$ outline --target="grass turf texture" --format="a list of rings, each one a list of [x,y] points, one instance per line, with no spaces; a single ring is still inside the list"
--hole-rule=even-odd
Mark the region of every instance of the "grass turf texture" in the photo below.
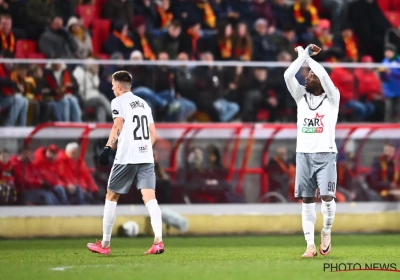
[[[111,244],[111,254],[107,256],[90,253],[85,246],[90,239],[17,240],[0,240],[0,278],[9,280],[18,279],[61,279],[119,279],[172,279],[176,280],[187,279],[250,279],[283,279],[287,280],[302,279],[360,279],[365,280],[374,279],[400,279],[400,273],[375,271],[323,272],[324,263],[363,263],[396,263],[396,269],[400,270],[400,235],[333,235],[333,247],[329,255],[308,259],[299,258],[306,248],[302,235],[291,236],[231,237],[177,237],[165,238],[166,250],[164,254],[146,256],[142,253],[147,250],[152,242],[152,238],[113,238]],[[316,234],[316,243],[319,244],[320,236]]]

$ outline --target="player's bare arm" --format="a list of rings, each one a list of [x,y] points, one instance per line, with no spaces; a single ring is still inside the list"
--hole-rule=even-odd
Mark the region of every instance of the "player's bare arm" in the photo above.
[[[149,127],[151,140],[152,145],[154,145],[154,143],[155,143],[157,139],[157,135],[155,125],[154,123],[150,123]]]
[[[300,47],[299,47],[294,50],[299,53],[299,55],[297,59],[293,61],[289,68],[285,71],[284,76],[285,81],[288,89],[294,99],[295,99],[296,103],[298,103],[303,96],[304,94],[304,89],[299,83],[295,76],[302,66],[305,61],[309,58],[309,54],[306,52]]]
[[[112,150],[116,150],[118,138],[123,128],[124,123],[124,119],[120,117],[116,117],[115,119],[114,117],[114,123],[110,133],[110,135],[106,145],[107,146],[111,147]]]
[[[338,106],[339,108],[340,95],[338,90],[334,85],[329,75],[325,69],[320,64],[310,57],[309,57],[306,61],[314,74],[318,77],[321,83],[321,85],[327,95],[328,99],[332,105],[333,106],[337,108]],[[322,49],[317,46],[312,44],[307,47],[306,51],[309,50],[310,56],[313,56],[318,54],[321,50]]]

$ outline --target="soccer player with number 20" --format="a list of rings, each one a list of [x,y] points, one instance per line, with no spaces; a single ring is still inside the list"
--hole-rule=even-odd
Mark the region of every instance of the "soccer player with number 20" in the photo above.
[[[137,187],[141,192],[145,204],[149,212],[151,223],[155,237],[154,242],[150,249],[144,254],[160,254],[164,252],[164,245],[162,239],[162,221],[161,212],[155,196],[155,179],[154,162],[152,146],[156,140],[156,131],[152,115],[151,109],[144,100],[136,96],[130,91],[132,82],[132,77],[127,71],[118,71],[112,75],[112,88],[116,98],[111,101],[111,108],[114,122],[108,142],[99,157],[99,164],[108,166],[111,149],[115,150],[118,142],[118,147],[112,169],[109,177],[103,219],[103,239],[94,243],[88,243],[87,248],[94,253],[105,254],[110,254],[110,241],[113,227],[116,217],[116,208],[119,196],[128,193],[134,180]]]
[[[335,199],[337,178],[336,163],[337,148],[335,141],[335,130],[339,109],[340,93],[333,83],[325,69],[310,57],[318,54],[322,49],[315,45],[310,45],[304,50],[301,46],[295,49],[299,56],[289,67],[283,75],[289,91],[296,102],[298,110],[297,131],[296,164],[295,197],[302,199],[302,225],[307,246],[306,252],[301,257],[314,257],[318,255],[314,241],[314,229],[316,220],[315,199],[318,188],[322,201],[321,210],[323,217],[323,226],[319,250],[322,255],[327,255],[331,249],[331,228],[334,220],[336,209]],[[304,62],[312,69],[306,78],[305,87],[299,84],[295,76]]]

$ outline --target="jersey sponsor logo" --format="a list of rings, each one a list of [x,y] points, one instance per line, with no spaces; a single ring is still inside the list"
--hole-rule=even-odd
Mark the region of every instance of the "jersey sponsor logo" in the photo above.
[[[322,133],[323,131],[324,125],[322,121],[324,115],[319,115],[317,112],[315,117],[310,119],[308,118],[304,118],[302,132],[305,133]]]
[[[139,146],[139,153],[144,153],[148,152],[148,145],[147,144],[143,146]]]
[[[144,108],[144,104],[142,102],[138,101],[135,101],[128,104],[130,105],[132,109],[137,108],[137,107]]]
[[[118,115],[119,113],[119,111],[115,109],[114,108],[112,112],[114,115]]]

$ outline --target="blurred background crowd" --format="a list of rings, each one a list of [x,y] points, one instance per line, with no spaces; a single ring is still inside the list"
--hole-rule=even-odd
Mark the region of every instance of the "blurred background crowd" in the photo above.
[[[295,60],[294,46],[314,43],[322,47],[323,51],[316,59],[321,62],[383,62],[383,66],[400,62],[397,51],[400,47],[400,1],[389,0],[211,0],[0,0],[0,13],[1,57],[6,58],[43,58],[58,59],[56,63],[39,64],[25,63],[4,63],[0,65],[0,102],[1,126],[33,126],[48,121],[80,122],[84,121],[111,122],[110,101],[113,97],[110,84],[111,73],[121,68],[130,71],[134,79],[132,91],[144,99],[152,106],[156,121],[173,122],[193,121],[222,122],[238,121],[249,122],[291,122],[295,120],[296,109],[283,80],[284,67],[215,67],[211,61],[224,61],[289,62]],[[332,80],[341,92],[340,121],[398,122],[400,108],[399,99],[400,69],[383,67],[378,69],[336,67],[329,70]],[[135,60],[163,60],[165,65],[133,65]],[[98,65],[97,59],[121,60],[117,65]],[[185,62],[194,60],[210,62],[207,66],[188,66]],[[67,64],[62,59],[85,59],[85,63]],[[174,67],[168,65],[168,60],[182,61],[183,65]],[[308,70],[304,69],[297,75],[302,84]]]
[[[68,122],[111,122],[110,102],[114,98],[111,88],[111,75],[116,71],[124,69],[133,75],[132,92],[150,103],[156,122],[245,122],[289,123],[296,121],[296,105],[287,90],[283,77],[286,67],[248,67],[243,62],[292,62],[296,57],[295,46],[313,43],[322,47],[322,51],[315,59],[321,62],[339,62],[382,63],[382,68],[360,67],[349,68],[338,66],[327,69],[341,96],[339,122],[398,122],[400,118],[400,68],[389,68],[400,63],[400,0],[130,0],[0,0],[0,57],[4,61],[0,65],[0,126],[35,126],[49,121]],[[96,152],[91,152],[85,159],[92,157],[93,167],[89,168],[80,158],[80,144],[71,142],[60,145],[39,143],[35,148],[23,146],[19,152],[3,149],[0,153],[0,189],[2,204],[102,204],[110,167],[96,166]],[[159,162],[156,150],[157,197],[161,203],[202,203],[243,202],[243,197],[236,193],[221,159],[221,148],[210,144],[193,145],[184,153],[181,168],[172,178]],[[366,201],[397,200],[400,195],[391,195],[391,191],[400,190],[397,143],[375,144],[375,153],[368,162],[373,162],[361,176],[356,170],[357,164],[354,153],[341,155],[338,165],[338,201]],[[269,163],[263,167],[267,175],[268,189],[267,202],[296,202],[292,195],[295,170],[291,146],[282,145],[273,150]],[[237,66],[216,66],[213,61],[239,61]],[[302,85],[309,69],[303,67],[296,76]],[[125,203],[140,202],[140,195],[126,197]],[[29,59],[53,59],[52,63],[32,63]],[[98,59],[119,61],[113,64],[98,63]],[[162,61],[156,65],[143,65],[147,62]],[[24,59],[24,63],[15,63],[13,59]],[[202,60],[202,65],[188,63]]]

